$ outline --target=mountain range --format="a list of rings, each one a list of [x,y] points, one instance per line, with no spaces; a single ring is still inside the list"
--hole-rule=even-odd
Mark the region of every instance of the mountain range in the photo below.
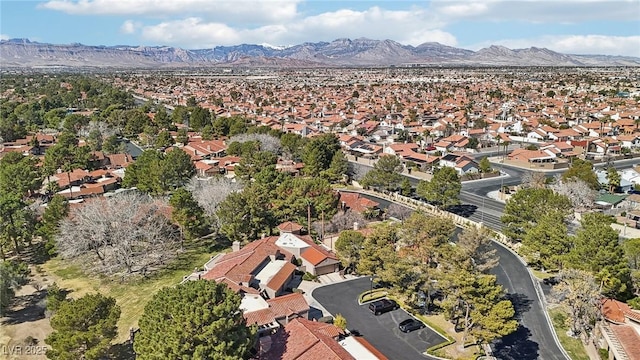
[[[416,46],[404,45],[392,40],[352,39],[343,38],[328,42],[309,42],[287,47],[277,47],[266,45],[245,44],[232,46],[217,46],[213,48],[192,50],[165,46],[94,46],[75,43],[66,45],[34,42],[24,39],[0,40],[0,64],[5,68],[72,67],[133,68],[232,66],[279,67],[290,67],[402,66],[640,66],[640,58],[624,56],[586,55],[563,54],[544,48],[511,49],[495,45],[475,51],[448,46],[433,41]]]

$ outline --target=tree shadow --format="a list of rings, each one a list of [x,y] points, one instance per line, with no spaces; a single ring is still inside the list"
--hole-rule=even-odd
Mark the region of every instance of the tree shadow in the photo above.
[[[38,265],[42,265],[52,257],[48,252],[45,241],[38,241],[33,243],[27,248],[22,250],[20,257],[23,261],[29,264]]]
[[[110,358],[114,359],[125,360],[136,360],[136,355],[133,348],[133,343],[130,341],[124,341],[126,342],[114,344],[110,347],[109,352]]]
[[[317,320],[323,317],[323,313],[320,309],[310,306],[308,314],[308,319],[311,320]]]
[[[5,315],[5,319],[2,324],[9,325],[13,325],[40,320],[45,318],[45,310],[46,308],[45,303],[46,291],[42,290],[32,294],[19,296],[14,298],[10,307],[12,309],[20,308],[17,310],[9,310]]]
[[[539,345],[531,339],[531,331],[522,325],[521,324],[515,332],[500,339],[495,341],[492,345],[493,350],[493,354],[497,359],[506,360],[534,360],[539,358]]]
[[[518,293],[510,293],[506,295],[506,299],[510,300],[512,302],[515,312],[514,317],[519,320],[521,319],[522,315],[526,312],[530,310],[533,300],[529,299],[526,295]]]
[[[465,204],[461,204],[459,205],[453,205],[446,208],[446,211],[450,212],[463,217],[469,217],[475,213],[477,209],[476,205]]]

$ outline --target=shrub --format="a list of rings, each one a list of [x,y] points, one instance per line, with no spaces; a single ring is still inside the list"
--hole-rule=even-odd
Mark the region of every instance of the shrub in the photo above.
[[[601,348],[597,350],[599,354],[601,359],[604,360],[608,360],[609,358],[609,351],[606,349]]]
[[[315,281],[317,280],[317,276],[312,274],[308,272],[307,272],[303,275],[302,279],[306,281]]]

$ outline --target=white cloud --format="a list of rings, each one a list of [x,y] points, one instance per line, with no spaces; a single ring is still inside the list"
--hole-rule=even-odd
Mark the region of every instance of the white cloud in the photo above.
[[[133,20],[127,20],[122,24],[120,28],[120,32],[124,34],[132,34],[136,32],[142,25],[140,23],[132,21]]]
[[[277,24],[269,24],[253,28],[243,27],[233,27],[220,22],[210,22],[200,17],[193,17],[182,20],[167,21],[154,25],[143,27],[142,32],[143,40],[190,48],[207,47],[245,43],[295,44],[307,41],[329,41],[339,38],[353,38],[366,37],[378,39],[392,39],[404,44],[418,45],[424,42],[439,42],[449,45],[456,45],[456,38],[451,34],[439,29],[443,24],[426,12],[419,9],[396,11],[385,10],[378,7],[372,7],[366,10],[360,11],[345,9],[320,14]]]
[[[10,38],[10,36],[6,34],[0,34],[0,40],[9,40]]]
[[[440,13],[450,16],[457,17],[477,16],[485,12],[489,9],[489,5],[485,2],[470,2],[468,3],[458,3],[448,4],[443,6],[438,9]]]
[[[298,15],[297,9],[298,3],[302,0],[53,0],[40,4],[40,8],[59,11],[74,15],[112,15],[162,17],[183,17],[196,16],[205,17],[212,21],[232,21],[265,22],[284,21],[293,18]]]
[[[535,23],[575,23],[585,21],[604,21],[608,20],[625,21],[640,20],[640,2],[636,0],[503,0],[463,1],[448,1],[438,0],[431,3],[430,10],[442,16],[443,21],[454,22],[469,19],[475,21],[493,21],[497,22],[520,21]]]
[[[536,47],[547,48],[554,51],[567,54],[588,54],[611,55],[619,55],[640,57],[640,36],[616,36],[594,35],[564,35],[560,36],[543,36],[538,38],[524,39],[508,39],[485,42],[471,46],[470,49],[476,50],[491,45],[502,45],[514,49],[521,48]]]

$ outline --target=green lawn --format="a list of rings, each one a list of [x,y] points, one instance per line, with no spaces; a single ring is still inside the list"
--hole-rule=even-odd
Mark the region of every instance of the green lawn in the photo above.
[[[555,276],[559,273],[556,272],[545,272],[533,269],[534,268],[530,268],[531,271],[535,277],[542,280]]]
[[[128,339],[130,327],[137,327],[137,323],[144,310],[145,305],[157,291],[166,286],[175,286],[182,280],[183,276],[190,274],[197,267],[202,267],[218,250],[205,243],[186,250],[178,259],[167,268],[145,279],[140,278],[127,280],[121,283],[120,278],[112,278],[86,275],[79,267],[68,262],[57,258],[51,260],[43,265],[43,269],[47,275],[61,287],[72,291],[70,296],[76,298],[95,291],[115,298],[121,309],[121,315],[118,325],[118,336],[114,342],[121,342]]]
[[[549,309],[549,314],[552,320],[555,330],[562,345],[571,358],[573,360],[589,360],[589,357],[580,339],[574,338],[567,335],[569,328],[565,325],[564,320],[567,315],[565,311],[559,307],[553,309]]]

